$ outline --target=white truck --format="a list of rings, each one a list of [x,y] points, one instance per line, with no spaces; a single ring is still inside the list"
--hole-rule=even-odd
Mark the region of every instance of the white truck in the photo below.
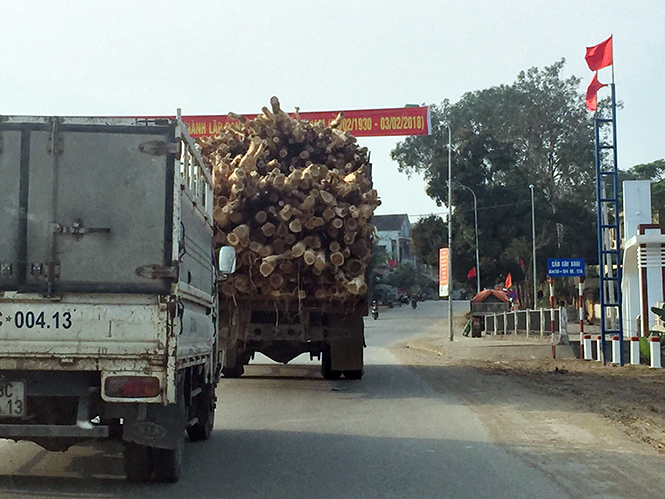
[[[191,440],[205,440],[211,435],[215,406],[215,387],[220,374],[217,334],[217,272],[213,257],[212,196],[211,178],[181,119],[127,119],[0,116],[0,353],[0,438],[34,441],[48,450],[63,450],[85,439],[122,439],[125,467],[129,481],[178,481],[186,432]]]

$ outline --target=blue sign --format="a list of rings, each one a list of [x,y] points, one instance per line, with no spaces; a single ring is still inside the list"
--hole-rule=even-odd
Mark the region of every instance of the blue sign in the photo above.
[[[581,277],[585,276],[585,260],[582,258],[577,258],[573,259],[547,259],[547,265],[548,277],[568,277],[570,276]]]

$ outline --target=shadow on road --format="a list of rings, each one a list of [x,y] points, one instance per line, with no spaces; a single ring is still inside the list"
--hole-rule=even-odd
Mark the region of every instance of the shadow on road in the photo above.
[[[103,452],[77,460],[54,476],[44,476],[36,472],[20,476],[0,476],[0,494],[4,497],[48,497],[209,498],[218,497],[239,498],[372,498],[377,497],[429,498],[454,497],[495,498],[580,496],[580,490],[569,490],[566,483],[555,483],[498,447],[476,441],[377,437],[299,432],[238,430],[234,431],[216,431],[209,442],[187,445],[182,481],[172,485],[153,484],[137,485],[124,481],[121,474],[105,478],[95,477],[96,469],[118,470],[122,460],[115,452],[108,454]],[[584,459],[585,451],[577,449],[559,449],[559,453],[568,454],[572,463]],[[648,497],[650,490],[636,482],[630,484],[633,497]],[[552,450],[544,443],[517,451],[543,455]],[[622,454],[606,451],[604,458],[610,461],[621,462]],[[647,466],[664,466],[660,459],[644,460]],[[597,451],[588,458],[597,459]],[[81,475],[76,477],[71,476],[72,471]]]

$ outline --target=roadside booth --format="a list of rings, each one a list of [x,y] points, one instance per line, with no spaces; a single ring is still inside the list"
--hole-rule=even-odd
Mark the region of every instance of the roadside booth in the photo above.
[[[505,312],[510,311],[510,302],[509,298],[505,292],[499,289],[485,289],[476,294],[472,299],[470,303],[471,327],[471,337],[481,337],[483,329],[485,331],[485,315]]]

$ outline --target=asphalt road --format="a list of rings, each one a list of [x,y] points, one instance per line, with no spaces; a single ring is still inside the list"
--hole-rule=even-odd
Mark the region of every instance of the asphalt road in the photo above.
[[[443,497],[496,498],[566,497],[568,493],[557,488],[543,472],[524,464],[491,442],[487,431],[473,411],[451,395],[435,391],[411,370],[398,364],[386,347],[410,336],[439,328],[447,336],[447,302],[424,302],[415,311],[409,306],[383,310],[378,321],[367,320],[366,372],[362,381],[324,381],[320,376],[318,363],[303,359],[283,367],[258,357],[242,379],[222,380],[218,390],[219,406],[212,440],[187,445],[183,478],[175,485],[131,485],[123,479],[120,446],[111,443],[80,445],[64,453],[49,453],[32,444],[0,441],[0,497],[101,497],[182,498],[186,497],[263,498],[439,498]]]

